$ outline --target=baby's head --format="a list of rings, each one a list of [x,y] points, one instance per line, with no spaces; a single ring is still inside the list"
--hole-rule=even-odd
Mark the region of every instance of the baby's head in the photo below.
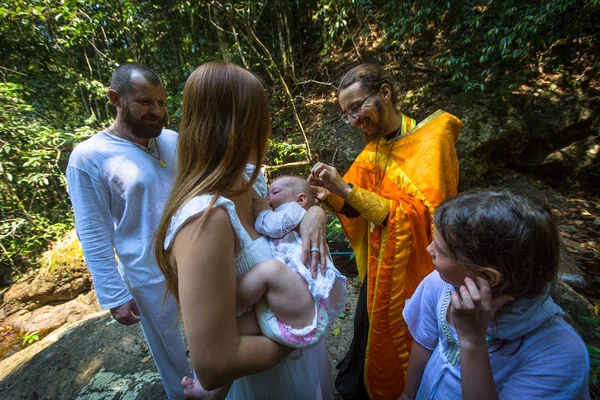
[[[463,193],[444,202],[436,211],[434,219],[434,240],[427,249],[432,256],[434,264],[443,279],[456,287],[464,284],[464,278],[480,276],[489,282],[494,296],[507,294],[514,298],[523,297],[535,297],[543,294],[546,288],[556,277],[558,270],[560,247],[560,241],[554,218],[548,206],[542,202],[507,190],[486,190]]]
[[[314,202],[311,186],[303,178],[294,176],[282,176],[278,178],[269,186],[267,198],[269,201],[270,208],[275,209],[285,203],[292,202],[296,202],[306,210],[312,206]]]

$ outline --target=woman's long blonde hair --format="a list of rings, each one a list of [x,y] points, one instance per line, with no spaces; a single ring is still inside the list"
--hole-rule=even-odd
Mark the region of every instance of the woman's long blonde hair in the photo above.
[[[168,290],[178,299],[178,280],[176,268],[169,264],[167,253],[164,249],[164,243],[171,219],[180,207],[196,196],[203,194],[214,195],[209,211],[218,196],[232,197],[243,193],[255,181],[260,169],[256,168],[248,185],[234,190],[234,186],[244,171],[246,163],[252,151],[256,151],[257,164],[263,159],[267,141],[271,131],[269,105],[261,80],[250,72],[236,65],[221,61],[213,61],[201,65],[188,78],[184,88],[182,108],[182,117],[178,145],[178,166],[176,178],[156,235],[155,257],[160,268],[165,277]]]

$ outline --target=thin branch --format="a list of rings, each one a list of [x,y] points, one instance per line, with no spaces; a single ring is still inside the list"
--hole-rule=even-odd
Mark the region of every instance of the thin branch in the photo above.
[[[298,85],[302,85],[311,83],[315,83],[317,84],[330,86],[337,90],[339,88],[333,84],[328,82],[324,82],[313,80],[306,80],[308,81],[297,82]]]
[[[307,152],[306,156],[309,163],[312,159],[312,155],[309,142],[295,105],[293,97],[289,89],[270,52],[264,45],[256,35],[249,24],[244,20],[238,10],[232,8],[238,15],[243,22],[247,33],[263,52],[269,61],[271,66],[273,66],[288,98],[292,107],[293,114],[300,129],[305,142]]]
[[[84,48],[83,51],[84,57],[90,72],[90,74],[92,77],[93,80],[93,71],[90,63],[85,50]]]
[[[267,171],[272,171],[285,168],[289,168],[294,167],[307,165],[312,161],[308,160],[304,160],[306,161],[293,162],[279,165],[267,166],[263,166],[263,169]]]
[[[209,18],[208,20],[214,27],[220,31],[225,32],[223,33],[234,34],[231,32],[226,30],[215,23],[212,18],[211,7],[210,5],[207,5]],[[202,19],[204,19],[203,17]]]
[[[232,30],[231,32],[226,30],[215,23],[212,18],[211,9],[211,5],[207,5],[209,18],[209,21],[214,27],[220,31],[233,35],[235,40],[237,49],[238,49],[238,53],[245,68],[248,69],[248,64],[243,54],[240,42],[237,33],[233,24],[231,26]]]
[[[256,19],[255,23],[253,27],[253,30],[255,30],[257,25],[258,21],[260,21],[260,17],[261,17],[264,10],[266,9],[268,1],[266,0],[265,0],[262,8],[261,8],[259,13]]]
[[[86,39],[91,46],[95,49],[97,53],[104,57],[106,60],[111,61],[112,61],[109,57],[102,52],[95,46],[93,42],[86,38]]]
[[[234,36],[236,44],[237,49],[242,61],[242,63],[246,69],[249,69],[248,63],[247,63],[242,51],[241,45],[238,38],[237,33],[234,26],[232,26],[232,32]]]
[[[9,68],[1,66],[0,65],[0,69],[3,70],[12,72],[20,75],[27,76],[27,74],[19,72],[16,70]]]
[[[10,253],[7,250],[4,245],[0,242],[0,248],[5,255],[6,260],[7,259],[11,266],[11,270],[16,271],[18,271],[19,270],[17,266],[12,258]]]
[[[401,61],[404,61],[409,67],[418,71],[429,73],[431,73],[437,75],[439,74],[438,71],[432,68],[421,66],[414,64],[410,58],[406,55],[402,56]]]
[[[353,46],[358,57],[361,62],[363,61],[362,58],[362,57],[359,51],[355,41],[352,34],[351,36],[350,34],[350,38],[352,42]]]

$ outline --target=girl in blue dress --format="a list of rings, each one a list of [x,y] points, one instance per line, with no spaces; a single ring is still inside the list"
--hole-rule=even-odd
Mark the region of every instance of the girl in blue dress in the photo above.
[[[589,361],[585,345],[572,327],[563,320],[563,311],[553,301],[549,294],[551,284],[556,278],[559,264],[560,242],[554,218],[548,205],[522,195],[503,190],[463,193],[444,202],[436,211],[434,219],[434,239],[427,249],[432,257],[436,270],[423,280],[412,297],[407,301],[403,314],[414,341],[411,350],[406,387],[401,399],[589,399],[588,384]]]

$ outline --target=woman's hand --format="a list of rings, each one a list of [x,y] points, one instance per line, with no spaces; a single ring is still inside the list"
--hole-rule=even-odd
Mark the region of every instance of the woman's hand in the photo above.
[[[470,341],[474,342],[485,338],[489,324],[490,324],[497,310],[514,299],[512,296],[502,295],[494,299],[491,296],[491,289],[489,283],[481,277],[477,277],[477,285],[472,279],[467,277],[464,282],[466,283],[460,287],[460,297],[457,292],[452,292],[452,299],[451,314],[452,322],[456,330],[461,341]]]
[[[300,225],[300,233],[302,240],[302,254],[301,259],[302,263],[306,265],[310,258],[310,268],[313,278],[316,277],[319,261],[321,264],[321,273],[325,274],[327,256],[329,255],[329,249],[326,240],[327,216],[323,209],[314,205],[306,213]],[[317,253],[316,249],[320,250]]]
[[[333,193],[345,199],[352,189],[342,178],[334,167],[328,165],[320,162],[317,162],[313,167],[307,181],[314,186],[323,187]]]

